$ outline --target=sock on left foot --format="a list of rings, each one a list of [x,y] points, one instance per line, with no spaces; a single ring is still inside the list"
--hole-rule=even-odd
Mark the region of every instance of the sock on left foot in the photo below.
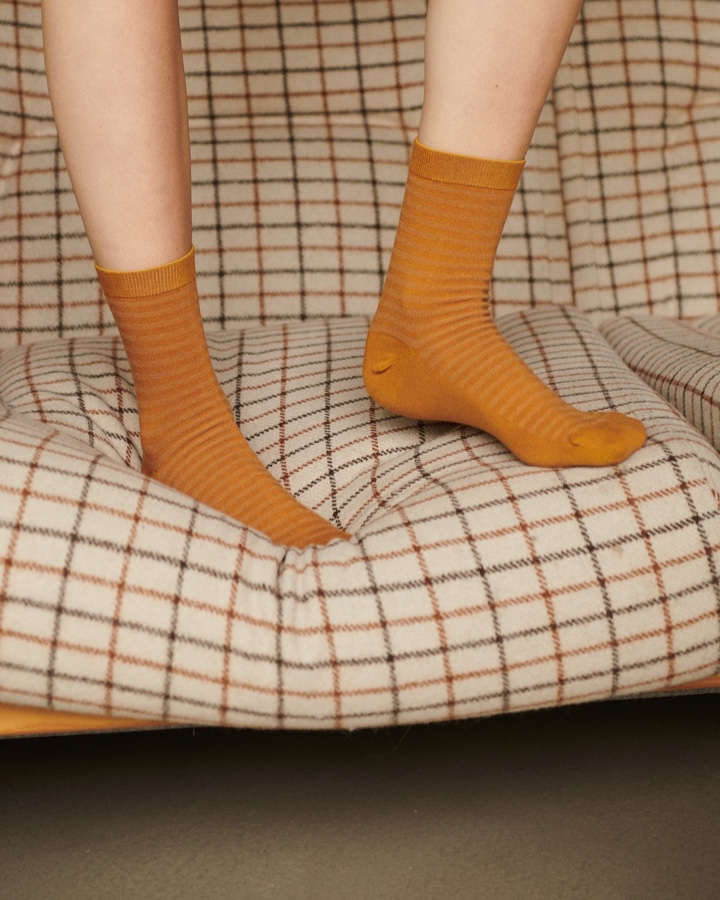
[[[378,404],[396,413],[413,418],[469,424],[494,435],[523,462],[538,466],[599,466],[619,463],[644,444],[647,435],[641,422],[616,412],[587,413],[564,402],[531,371],[500,334],[492,318],[489,305],[490,281],[496,250],[520,175],[523,162],[488,160],[432,150],[415,141],[397,234],[382,295],[368,334],[363,370],[367,390]]]

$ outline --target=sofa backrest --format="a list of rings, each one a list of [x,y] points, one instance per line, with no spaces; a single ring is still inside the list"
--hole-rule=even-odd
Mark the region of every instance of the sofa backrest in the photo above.
[[[226,328],[250,320],[372,313],[381,289],[403,193],[406,163],[422,104],[424,0],[180,0],[193,143],[194,221],[204,319],[211,328]],[[539,125],[498,255],[493,288],[496,313],[555,303],[577,305],[597,320],[626,310],[685,316],[716,312],[720,293],[718,239],[720,178],[720,4],[715,0],[585,0],[582,16]],[[44,75],[39,0],[0,0],[0,345],[111,331],[114,327],[96,281],[89,249],[57,144]]]
[[[587,0],[553,90],[575,304],[599,319],[615,314],[651,313],[684,318],[717,313],[720,294],[720,4],[715,0]]]
[[[200,0],[179,0],[185,57],[190,117],[195,120],[252,117],[261,119],[330,114],[348,119],[369,116],[386,123],[414,128],[422,100],[424,0]],[[47,96],[42,49],[40,0],[0,0],[0,45],[2,49],[0,123],[2,139],[46,132],[52,125],[52,114]]]

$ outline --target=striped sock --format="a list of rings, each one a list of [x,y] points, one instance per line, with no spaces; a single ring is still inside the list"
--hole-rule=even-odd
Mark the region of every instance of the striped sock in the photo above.
[[[100,281],[122,338],[129,359],[138,407],[143,455],[142,472],[264,533],[278,544],[302,547],[348,536],[295,500],[267,471],[250,448],[235,424],[233,412],[212,368],[199,308],[193,249],[185,257],[161,267],[135,272],[115,272],[97,268]]]
[[[469,424],[492,434],[526,464],[541,466],[607,465],[620,462],[645,443],[646,435],[641,422],[615,412],[585,413],[567,404],[534,375],[499,333],[489,309],[490,280],[497,247],[522,169],[523,162],[487,160],[432,150],[415,141],[397,235],[381,299],[367,339],[363,374],[368,392],[383,407],[407,417]]]

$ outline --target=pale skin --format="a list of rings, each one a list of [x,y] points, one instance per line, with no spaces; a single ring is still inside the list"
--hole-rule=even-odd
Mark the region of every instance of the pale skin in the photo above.
[[[148,268],[174,261],[188,252],[192,243],[191,226],[190,161],[185,80],[180,45],[177,0],[42,0],[43,30],[47,74],[52,105],[63,151],[95,261],[103,268],[126,271]]]
[[[106,269],[129,271],[162,265],[182,257],[192,245],[190,166],[186,93],[176,0],[42,0],[46,66],[51,99],[62,148],[96,263]],[[422,143],[437,150],[496,159],[523,159],[583,0],[429,0],[425,42],[425,97],[418,137]]]
[[[437,150],[493,159],[524,160],[541,111],[564,53],[583,0],[429,0],[426,24],[424,101],[418,137],[423,144]]]

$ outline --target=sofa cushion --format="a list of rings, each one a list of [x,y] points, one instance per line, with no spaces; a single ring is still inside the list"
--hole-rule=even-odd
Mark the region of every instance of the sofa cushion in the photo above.
[[[608,321],[602,328],[603,334],[616,351],[633,370],[685,416],[716,448],[720,450],[720,315],[695,320],[691,323],[651,316],[621,317]]]
[[[467,427],[407,420],[375,407],[363,389],[359,370],[367,324],[364,317],[273,323],[210,334],[213,362],[248,440],[272,473],[302,501],[353,533],[353,540],[300,551],[289,549],[140,474],[137,419],[126,361],[118,338],[77,338],[5,350],[0,357],[0,494],[0,701],[81,711],[251,727],[347,728],[467,717],[651,691],[715,674],[720,664],[720,610],[718,602],[720,457],[674,409],[625,367],[588,320],[576,311],[540,310],[504,316],[501,328],[539,374],[569,400],[591,411],[611,407],[642,418],[651,437],[648,445],[617,468],[549,470],[524,466],[488,435]]]

